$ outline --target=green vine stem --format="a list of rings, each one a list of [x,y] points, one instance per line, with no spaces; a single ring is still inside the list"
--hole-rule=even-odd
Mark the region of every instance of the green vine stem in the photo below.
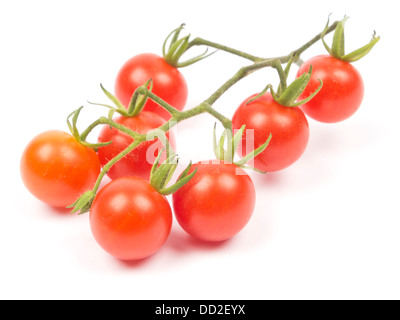
[[[300,59],[300,55],[306,50],[321,39],[321,36],[334,31],[339,22],[334,22],[321,33],[317,35],[296,50],[287,55],[274,58],[262,58],[200,38],[196,38],[187,44],[187,51],[190,47],[202,45],[224,51],[248,59],[254,63],[241,68],[228,80],[223,84],[212,94],[205,100],[197,106],[185,111],[179,111],[151,92],[151,86],[144,85],[138,88],[133,95],[137,96],[142,95],[154,101],[166,110],[172,115],[171,119],[158,128],[153,130],[146,135],[140,134],[121,125],[112,120],[111,117],[101,117],[95,121],[84,130],[79,137],[80,142],[89,145],[86,140],[89,134],[96,126],[105,124],[123,132],[133,138],[133,142],[125,148],[122,152],[112,159],[102,168],[93,190],[88,191],[70,207],[75,207],[73,212],[81,211],[81,213],[88,211],[96,193],[104,176],[114,164],[124,157],[146,140],[149,135],[151,137],[160,136],[160,132],[164,134],[180,122],[190,118],[204,113],[208,113],[220,122],[224,128],[232,133],[232,121],[213,108],[214,103],[227,91],[238,82],[253,72],[268,67],[276,68],[281,76],[284,74],[280,66],[291,61],[295,56],[295,61]],[[115,98],[102,88],[110,99],[118,106],[111,110],[111,115],[115,112],[120,112],[126,115],[126,110],[122,110]],[[77,132],[75,118],[73,131]],[[233,138],[233,133],[227,136]],[[233,141],[227,141],[228,145]],[[242,160],[241,164],[245,165]],[[270,141],[268,140],[265,145]]]
[[[230,53],[249,60],[255,62],[264,60],[264,59],[247,53],[233,48],[210,41],[203,39],[198,37],[189,42],[187,49],[189,49],[194,46],[198,46],[202,45],[213,48]]]
[[[261,62],[267,60],[272,60],[276,59],[283,63],[287,63],[290,59],[290,55],[274,58],[269,59],[255,56],[242,51],[238,50],[210,41],[197,37],[188,43],[187,49],[188,49],[194,46],[198,46],[202,45],[210,47],[233,54],[238,55],[236,56],[242,57],[249,60],[253,62]],[[336,21],[329,26],[322,32],[318,34],[306,43],[294,51],[298,57],[306,50],[321,39],[322,34],[327,34],[335,30],[338,25],[340,21]]]

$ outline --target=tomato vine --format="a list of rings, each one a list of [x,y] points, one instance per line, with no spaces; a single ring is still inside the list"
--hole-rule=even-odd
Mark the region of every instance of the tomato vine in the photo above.
[[[73,112],[68,118],[68,125],[75,138],[82,144],[96,150],[107,144],[91,143],[86,141],[90,132],[99,125],[107,125],[120,131],[133,138],[133,142],[105,165],[100,173],[93,189],[85,193],[72,205],[73,211],[83,213],[88,211],[104,176],[111,167],[133,150],[149,139],[156,136],[162,138],[166,148],[168,159],[176,159],[174,152],[164,135],[181,121],[206,113],[210,115],[220,122],[224,128],[228,146],[233,144],[234,135],[232,127],[232,121],[214,108],[214,103],[227,91],[238,82],[257,70],[269,67],[275,68],[281,80],[277,93],[282,95],[292,87],[291,93],[285,95],[285,101],[294,105],[296,100],[307,85],[309,78],[304,75],[304,79],[298,79],[289,86],[286,82],[288,71],[292,63],[301,64],[301,54],[321,39],[326,47],[324,37],[329,33],[335,31],[336,41],[343,41],[343,25],[345,20],[328,23],[323,31],[316,35],[300,47],[283,56],[270,58],[258,57],[248,53],[198,37],[190,41],[188,36],[179,39],[184,24],[169,34],[163,45],[163,52],[165,60],[172,65],[178,67],[184,67],[208,57],[208,48],[213,48],[219,51],[223,51],[247,59],[253,63],[242,67],[205,100],[191,109],[180,111],[152,92],[152,83],[151,79],[134,91],[129,106],[125,107],[119,100],[102,86],[102,90],[115,106],[100,104],[110,109],[107,117],[101,117],[93,122],[80,134],[77,128],[77,120],[81,111],[82,107]],[[113,116],[115,112],[127,117],[136,116],[149,98],[170,114],[171,118],[162,125],[147,134],[141,134],[114,121]],[[181,56],[195,46],[206,46],[206,51],[201,55],[180,63]],[[237,165],[242,166],[252,157],[265,150],[271,137],[269,136],[267,141],[254,151],[252,155],[244,158]],[[372,43],[365,51],[369,51],[379,39],[374,36]],[[270,84],[265,91],[269,89],[275,98],[279,101]],[[288,64],[284,70],[282,64]],[[230,161],[234,155],[229,154]],[[344,49],[338,49],[342,54]],[[357,51],[357,56],[363,54]],[[333,48],[339,47],[336,43]],[[169,48],[166,47],[169,40]]]

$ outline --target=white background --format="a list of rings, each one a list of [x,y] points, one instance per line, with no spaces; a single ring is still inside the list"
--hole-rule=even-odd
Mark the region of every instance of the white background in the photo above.
[[[2,116],[1,131],[2,155],[0,242],[0,298],[7,299],[400,299],[400,265],[399,152],[400,142],[398,84],[398,19],[394,1],[329,1],[172,1],[63,1],[2,1],[0,5],[0,99]],[[38,133],[51,129],[67,130],[66,119],[68,114],[82,105],[88,106],[82,111],[81,128],[104,113],[104,109],[87,105],[87,101],[107,102],[99,87],[100,82],[111,91],[118,68],[130,57],[141,52],[161,53],[162,42],[170,31],[184,22],[188,33],[266,57],[288,54],[322,30],[330,13],[333,22],[348,14],[346,41],[349,52],[367,43],[375,29],[382,39],[368,56],[354,64],[363,75],[366,89],[363,105],[354,117],[342,123],[326,125],[310,120],[311,137],[308,148],[301,160],[285,171],[263,176],[250,172],[257,189],[257,206],[252,220],[242,232],[230,241],[217,245],[200,243],[188,237],[175,222],[169,240],[157,254],[141,262],[127,263],[116,260],[100,249],[91,235],[87,215],[77,216],[49,208],[31,196],[22,184],[19,173],[19,159],[26,144]],[[187,108],[193,107],[206,98],[248,61],[219,52],[206,60],[182,70],[190,89]],[[197,161],[212,157],[211,136],[214,118],[201,116],[178,126],[178,152],[182,159]],[[229,118],[240,102],[269,83],[277,84],[276,74],[267,69],[252,75],[226,93],[214,106]],[[304,54],[303,60],[325,51],[319,43]]]

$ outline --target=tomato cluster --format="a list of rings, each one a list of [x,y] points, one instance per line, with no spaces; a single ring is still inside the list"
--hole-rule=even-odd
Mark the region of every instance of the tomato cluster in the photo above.
[[[251,218],[256,204],[256,190],[253,181],[243,168],[253,158],[253,169],[264,172],[280,171],[290,166],[300,158],[306,149],[310,134],[307,116],[322,122],[338,122],[350,117],[360,106],[363,96],[363,83],[360,75],[348,60],[364,55],[362,51],[344,56],[342,49],[331,49],[329,55],[317,56],[301,64],[293,84],[286,84],[290,66],[298,56],[290,55],[277,60],[255,59],[253,67],[271,66],[278,70],[281,80],[277,93],[269,86],[262,92],[251,95],[238,106],[231,120],[216,112],[211,106],[213,100],[185,112],[188,90],[186,82],[178,68],[201,60],[205,54],[193,59],[187,63],[179,64],[179,57],[196,42],[189,43],[188,37],[178,39],[182,27],[174,31],[170,50],[162,57],[152,54],[139,54],[128,60],[117,73],[115,84],[115,96],[103,89],[106,94],[118,107],[111,107],[108,117],[102,117],[81,134],[75,126],[81,108],[73,113],[72,124],[68,121],[71,134],[60,131],[47,131],[36,136],[26,147],[21,159],[21,176],[26,187],[35,197],[53,207],[74,207],[73,212],[89,212],[91,230],[96,242],[107,252],[118,259],[133,260],[148,257],[160,249],[170,235],[174,215],[179,225],[191,236],[203,241],[224,241],[233,237],[245,227]],[[168,127],[171,121],[178,122],[204,112],[211,114],[223,124],[225,131],[218,143],[214,135],[214,149],[217,159],[208,159],[189,166],[183,171],[173,186],[167,185],[176,169],[175,139]],[[87,135],[96,125],[104,125],[95,144],[84,141]],[[340,40],[344,21],[337,24],[335,38]],[[106,173],[111,181],[100,189],[100,181]],[[228,51],[251,59],[254,57],[232,49]],[[286,60],[287,68],[283,70],[280,60]],[[226,84],[227,88],[238,79],[234,78]],[[172,193],[172,207],[167,198]],[[242,159],[234,162],[235,153]],[[328,32],[328,24],[320,39]],[[374,37],[372,46],[380,39]],[[149,136],[159,131],[163,134]],[[219,90],[216,95],[225,91]]]

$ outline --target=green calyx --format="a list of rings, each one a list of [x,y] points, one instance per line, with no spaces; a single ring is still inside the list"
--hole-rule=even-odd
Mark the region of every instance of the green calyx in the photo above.
[[[321,35],[321,39],[326,49],[330,55],[338,59],[348,62],[352,62],[356,61],[360,59],[370,52],[371,50],[380,39],[380,37],[376,35],[375,31],[370,42],[364,46],[348,54],[345,53],[345,42],[344,27],[345,23],[349,17],[344,16],[344,19],[339,22],[335,30],[331,47],[328,46],[324,39],[324,37],[329,27],[329,18],[325,28]]]
[[[189,48],[189,42],[190,34],[182,38],[179,38],[181,32],[186,24],[182,24],[181,26],[171,32],[168,36],[164,42],[162,50],[164,59],[167,63],[175,67],[180,68],[188,66],[197,62],[209,56],[215,52],[208,54],[208,48],[201,54],[195,57],[182,62],[180,60],[182,56]],[[169,41],[169,45],[167,49],[167,47]]]
[[[156,191],[163,195],[167,195],[175,193],[179,189],[183,186],[190,181],[197,171],[197,167],[193,172],[189,174],[192,165],[191,161],[174,184],[170,186],[167,186],[176,170],[178,165],[178,159],[176,154],[171,150],[170,155],[167,154],[167,159],[160,165],[160,159],[165,149],[162,149],[159,153],[152,167],[150,177],[150,183]]]
[[[245,125],[244,125],[232,135],[232,131],[225,128],[221,136],[217,142],[216,131],[216,125],[215,123],[213,134],[213,145],[214,153],[217,159],[225,162],[232,163],[239,167],[251,169],[257,171],[261,173],[266,173],[253,167],[246,166],[247,161],[248,162],[266,149],[272,138],[272,134],[270,134],[267,140],[260,146],[239,160],[235,162],[234,159],[235,153],[236,153],[243,136],[245,129]],[[225,150],[225,148],[225,141],[227,146]]]
[[[322,79],[320,81],[320,86],[309,96],[301,101],[297,101],[299,97],[303,92],[307,86],[310,80],[312,72],[312,66],[310,66],[309,71],[296,78],[290,85],[287,85],[287,80],[292,62],[297,58],[296,54],[292,54],[292,56],[284,70],[279,60],[274,61],[273,66],[278,72],[280,79],[280,84],[276,93],[270,83],[267,87],[259,94],[248,101],[247,104],[255,100],[266,93],[269,89],[275,101],[281,105],[287,107],[296,107],[308,102],[320,91],[323,85]]]
[[[96,192],[92,190],[89,190],[79,197],[78,200],[69,206],[66,207],[69,208],[74,208],[72,209],[71,214],[78,212],[80,213],[78,214],[83,214],[90,211],[91,206],[96,196]]]
[[[145,105],[153,87],[153,83],[152,79],[151,79],[141,86],[137,88],[133,94],[128,107],[126,108],[118,99],[118,98],[105,89],[101,83],[100,86],[105,95],[109,98],[110,101],[114,103],[114,107],[106,104],[96,103],[89,102],[90,104],[103,106],[109,108],[110,110],[108,118],[112,119],[115,112],[116,112],[123,116],[128,117],[133,117],[138,115],[143,109]]]
[[[106,107],[110,109],[107,119],[111,121],[115,112],[116,112],[123,116],[128,117],[134,117],[140,114],[144,107],[153,86],[152,80],[150,80],[140,87],[136,89],[129,104],[128,109],[112,94],[104,88],[101,83],[100,86],[105,95],[114,103],[114,107],[106,104],[88,102],[93,105],[98,105]],[[112,143],[112,141],[103,143],[90,143],[85,141],[87,134],[85,133],[81,134],[77,127],[77,121],[83,106],[82,106],[70,114],[67,118],[67,124],[70,131],[73,136],[79,143],[96,151],[101,147],[108,145]],[[103,121],[97,121],[100,123]]]
[[[89,143],[81,139],[81,135],[77,127],[77,121],[81,111],[84,107],[82,106],[70,114],[67,118],[67,124],[70,131],[73,137],[81,144],[86,147],[92,148],[92,149],[96,150],[101,147],[109,144],[112,142],[98,143]],[[69,120],[72,118],[72,121]]]

